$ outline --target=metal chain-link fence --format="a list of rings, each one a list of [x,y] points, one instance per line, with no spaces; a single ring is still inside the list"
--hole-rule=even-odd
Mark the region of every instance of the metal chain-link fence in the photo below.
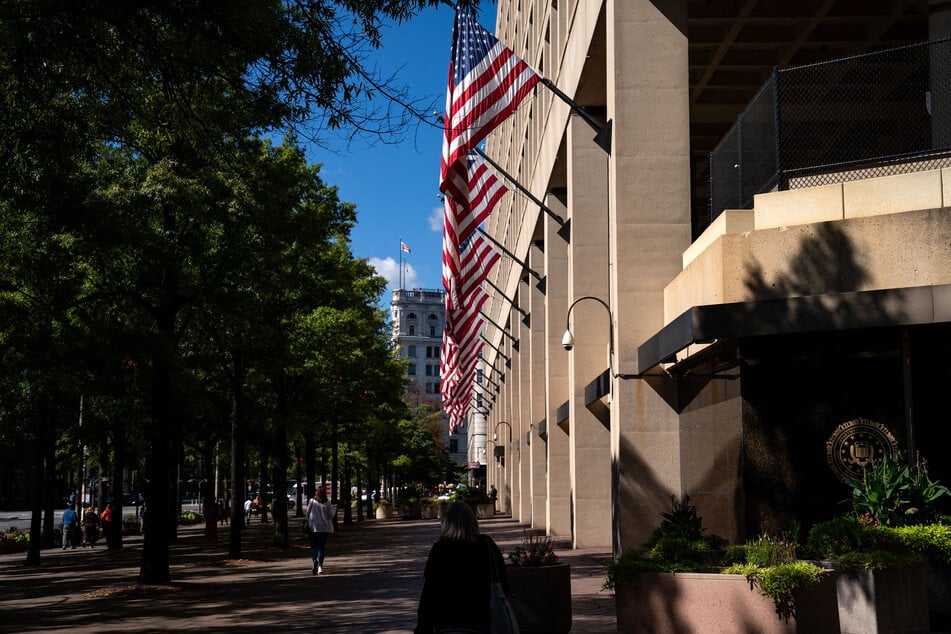
[[[904,173],[951,167],[951,38],[825,62],[777,70],[758,92],[726,136],[710,154],[710,223],[725,209],[752,208],[753,195],[779,189],[792,189]]]

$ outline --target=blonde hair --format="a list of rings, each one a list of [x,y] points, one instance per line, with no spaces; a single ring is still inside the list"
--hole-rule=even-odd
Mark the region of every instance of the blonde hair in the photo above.
[[[467,503],[456,500],[450,503],[444,514],[440,539],[460,541],[477,541],[479,534],[478,521],[471,507]]]

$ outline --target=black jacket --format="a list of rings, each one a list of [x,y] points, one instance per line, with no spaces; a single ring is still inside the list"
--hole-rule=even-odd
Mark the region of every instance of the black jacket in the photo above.
[[[489,632],[489,586],[492,574],[491,563],[494,559],[503,588],[508,592],[504,560],[498,546],[487,536],[481,534],[477,542],[439,540],[432,547],[425,567],[423,588],[420,598],[415,634],[429,634],[448,627],[465,628],[485,632]]]

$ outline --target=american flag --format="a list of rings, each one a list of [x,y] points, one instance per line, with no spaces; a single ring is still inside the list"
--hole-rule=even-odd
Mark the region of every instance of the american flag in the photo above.
[[[501,182],[471,150],[518,107],[541,79],[538,74],[474,20],[468,13],[457,9],[449,69],[440,184],[440,190],[445,193],[443,251],[443,283],[446,290],[446,327],[441,355],[440,384],[444,409],[449,415],[451,432],[464,424],[472,396],[472,383],[482,346],[480,335],[484,322],[480,312],[489,297],[481,285],[500,256],[475,230],[489,215],[507,190]]]
[[[410,247],[405,243],[401,241],[400,243],[400,247],[401,251],[408,253],[412,252],[411,251]]]
[[[466,169],[465,156],[497,126],[512,113],[540,80],[541,76],[475,21],[465,10],[456,10],[448,78],[444,141],[442,158],[440,186],[442,191],[449,193],[451,171],[456,170],[463,175]]]

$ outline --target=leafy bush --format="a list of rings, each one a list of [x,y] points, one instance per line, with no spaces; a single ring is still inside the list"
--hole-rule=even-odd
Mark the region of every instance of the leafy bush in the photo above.
[[[190,512],[182,512],[180,520],[180,524],[193,524],[203,522],[204,518],[202,514],[188,511]]]
[[[30,532],[22,530],[12,526],[5,531],[0,531],[0,554],[18,553],[26,551],[29,547],[30,539]]]
[[[450,497],[451,501],[460,500],[472,506],[478,504],[486,504],[491,502],[485,491],[479,488],[474,488],[463,485],[459,485]]]
[[[745,551],[747,564],[762,568],[773,567],[791,563],[795,560],[796,550],[795,542],[784,538],[775,538],[765,535],[746,543]]]
[[[769,566],[762,566],[750,563],[744,564],[735,564],[723,570],[723,574],[743,574],[753,587],[757,587],[761,595],[774,601],[778,615],[786,622],[795,615],[795,594],[796,590],[818,582],[826,571],[813,564],[802,561],[791,561]]]
[[[886,455],[880,465],[864,469],[862,480],[848,478],[847,482],[852,488],[851,503],[856,516],[865,516],[887,526],[898,526],[935,523],[941,520],[938,504],[941,497],[949,494],[949,490],[938,482],[930,479],[926,461],[920,459],[913,470],[905,462],[901,454],[894,457]]]
[[[951,526],[940,524],[895,527],[881,526],[865,517],[859,518],[845,516],[815,525],[810,531],[806,547],[812,555],[818,558],[836,560],[842,567],[883,568],[904,566],[927,559],[951,564]]]
[[[514,551],[508,555],[512,564],[516,566],[540,566],[553,565],[558,563],[558,557],[555,553],[552,539],[550,537],[540,536],[526,535],[523,539],[521,544],[515,547]]]
[[[671,512],[661,514],[664,519],[651,538],[641,549],[630,549],[607,566],[607,579],[603,585],[604,589],[612,590],[618,585],[634,585],[638,575],[643,572],[717,572],[721,553],[716,551],[726,546],[726,540],[714,535],[705,535],[702,520],[694,506],[689,503],[689,496],[685,495],[679,503],[675,496],[671,496]]]
[[[951,564],[951,526],[943,524],[933,524],[929,525],[909,526],[892,529],[889,532],[910,551],[919,553],[930,560]]]

